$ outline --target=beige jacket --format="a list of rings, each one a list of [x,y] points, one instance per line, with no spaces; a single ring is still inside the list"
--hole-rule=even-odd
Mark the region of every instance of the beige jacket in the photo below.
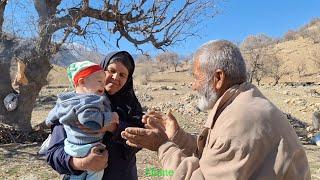
[[[282,112],[266,98],[261,93],[257,88],[249,83],[242,83],[244,84],[234,86],[227,90],[221,98],[219,98],[209,115],[205,124],[205,128],[197,138],[179,129],[177,133],[172,140],[162,145],[158,151],[158,155],[164,170],[174,169],[174,175],[169,178],[173,179],[187,179],[198,180],[205,179],[212,180],[247,179],[280,180],[284,179],[289,180],[301,180],[310,179],[310,172],[308,163],[305,152],[295,132]]]

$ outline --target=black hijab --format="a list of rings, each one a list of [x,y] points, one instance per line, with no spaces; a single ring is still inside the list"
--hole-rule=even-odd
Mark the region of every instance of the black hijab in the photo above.
[[[120,116],[120,120],[122,120],[129,122],[127,123],[134,121],[140,121],[133,124],[138,123],[137,126],[143,126],[141,123],[141,118],[143,114],[141,105],[138,100],[134,92],[133,85],[133,80],[132,76],[135,68],[135,64],[133,58],[128,52],[124,51],[119,51],[117,52],[112,52],[107,55],[100,63],[100,66],[105,70],[107,70],[108,65],[113,62],[116,61],[120,61],[128,70],[128,78],[126,83],[125,84],[119,91],[112,95],[110,95],[106,92],[105,92],[108,97],[109,98],[114,111],[116,111],[120,108],[121,110],[125,111],[127,118],[126,116],[123,120]],[[139,116],[134,118],[133,116]],[[135,118],[140,118],[138,119]]]

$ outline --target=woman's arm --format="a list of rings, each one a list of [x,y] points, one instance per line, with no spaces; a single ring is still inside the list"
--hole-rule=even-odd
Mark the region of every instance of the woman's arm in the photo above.
[[[117,107],[116,110],[119,116],[119,125],[117,129],[113,134],[113,139],[117,142],[125,145],[126,146],[127,146],[124,139],[121,136],[121,132],[125,130],[125,128],[130,127],[139,127],[143,128],[144,126],[144,124],[142,122],[142,118],[143,114],[142,112],[134,115],[130,113],[126,112],[129,111],[120,107]]]
[[[125,130],[128,127],[139,127],[143,128],[144,126],[143,122],[142,124],[142,119],[143,113],[138,112],[134,112],[137,114],[133,115],[132,113],[128,114],[125,110],[119,107],[118,106],[116,112],[118,113],[119,117],[119,125],[117,129],[113,134],[112,137],[113,141],[120,144],[124,147],[123,152],[124,150],[124,157],[125,155],[127,159],[131,159],[134,154],[141,150],[141,148],[136,148],[129,146],[126,144],[126,140],[121,137],[121,132]],[[108,139],[109,138],[105,138],[106,142]]]
[[[66,135],[63,125],[59,124],[59,125],[54,126],[51,137],[48,150],[46,154],[47,158],[47,163],[55,170],[60,174],[67,174],[80,175],[85,170],[99,171],[107,167],[108,155],[108,151],[106,150],[101,153],[96,153],[98,147],[93,147],[90,152],[86,157],[80,158],[72,157],[66,153],[65,154],[64,147],[64,142]]]
[[[66,137],[66,134],[63,125],[59,124],[60,125],[55,125],[53,128],[48,151],[46,152],[47,162],[50,166],[60,174],[70,174],[79,175],[84,171],[75,170],[69,163],[72,158],[71,156],[64,152],[64,141]]]

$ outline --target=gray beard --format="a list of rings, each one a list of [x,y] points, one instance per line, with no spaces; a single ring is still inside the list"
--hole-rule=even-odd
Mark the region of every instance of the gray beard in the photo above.
[[[218,99],[218,96],[216,92],[215,92],[210,88],[206,85],[199,91],[200,98],[198,102],[198,108],[202,111],[206,111],[212,109]]]

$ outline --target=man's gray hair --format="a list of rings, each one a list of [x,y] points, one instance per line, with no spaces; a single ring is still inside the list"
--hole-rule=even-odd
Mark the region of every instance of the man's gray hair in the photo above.
[[[247,78],[246,71],[246,67],[245,62],[238,47],[232,43],[228,41],[224,40],[218,40],[214,41],[210,41],[202,45],[196,52],[194,56],[194,60],[199,60],[200,64],[200,70],[206,74],[206,77],[209,81],[213,77],[214,73],[217,69],[221,69],[225,72],[227,80],[233,84],[239,84],[245,82]]]

